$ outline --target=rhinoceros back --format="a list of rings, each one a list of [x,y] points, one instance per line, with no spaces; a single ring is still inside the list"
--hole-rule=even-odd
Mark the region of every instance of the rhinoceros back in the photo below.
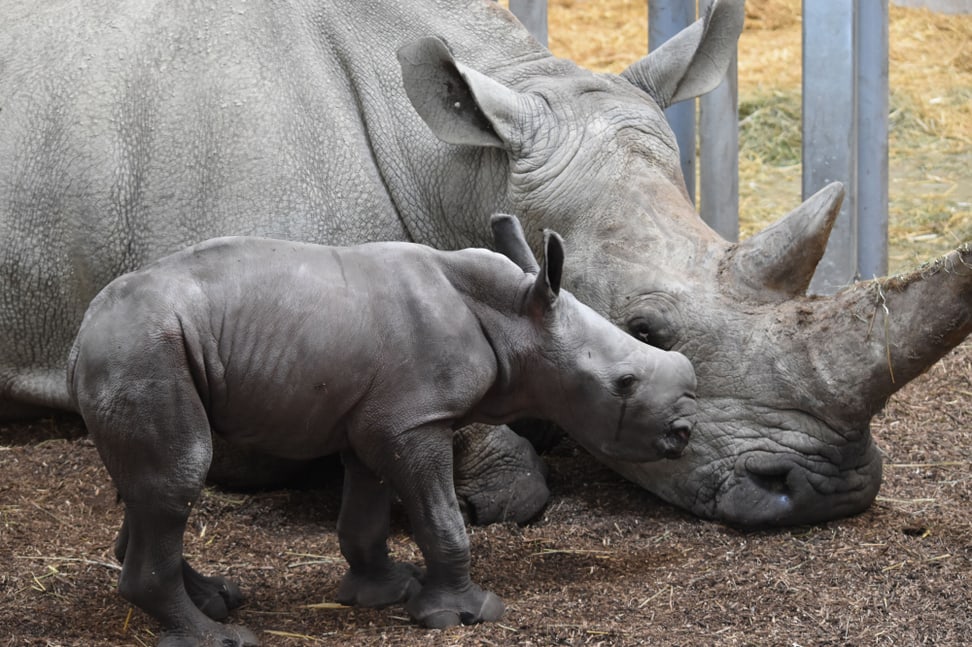
[[[471,55],[481,48],[507,55],[512,45],[538,47],[524,31],[485,3],[273,3],[231,2],[212,4],[69,2],[44,4],[6,0],[0,3],[0,97],[0,277],[0,402],[19,401],[44,407],[71,408],[63,386],[64,358],[89,300],[114,277],[191,243],[222,235],[256,235],[333,244],[412,239],[446,248],[473,244],[460,230],[486,232],[485,221],[462,225],[460,212],[430,216],[442,203],[442,190],[459,204],[468,203],[469,181],[433,183],[431,167],[442,157],[441,146],[414,111],[404,93],[395,52],[400,43],[435,34]]]

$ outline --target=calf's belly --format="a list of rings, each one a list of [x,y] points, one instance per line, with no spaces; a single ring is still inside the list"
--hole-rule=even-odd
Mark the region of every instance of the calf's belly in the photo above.
[[[275,456],[292,459],[309,459],[337,452],[345,448],[348,442],[346,411],[336,404],[328,402],[324,397],[296,397],[292,394],[286,395],[267,392],[260,398],[235,398],[209,412],[213,432],[230,443],[244,445]]]

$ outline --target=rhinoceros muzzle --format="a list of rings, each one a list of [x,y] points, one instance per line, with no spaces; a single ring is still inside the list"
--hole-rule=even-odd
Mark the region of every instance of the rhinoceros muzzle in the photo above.
[[[865,446],[852,447],[843,455],[854,462],[844,467],[823,457],[817,460],[802,454],[780,454],[764,452],[748,452],[737,457],[732,477],[726,481],[716,498],[715,517],[744,526],[775,526],[812,523],[859,513],[867,509],[877,494],[882,475],[882,465],[877,447],[868,439]]]
[[[658,441],[656,446],[660,455],[667,459],[674,459],[680,457],[685,449],[688,445],[694,425],[689,419],[681,418],[671,423],[666,433]]]

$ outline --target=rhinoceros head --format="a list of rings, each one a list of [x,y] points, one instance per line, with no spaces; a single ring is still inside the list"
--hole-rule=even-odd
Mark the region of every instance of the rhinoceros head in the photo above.
[[[730,244],[703,223],[689,201],[679,169],[677,144],[661,110],[670,103],[706,92],[720,81],[742,26],[743,2],[722,0],[698,23],[618,76],[590,74],[565,61],[539,56],[487,75],[455,61],[442,43],[428,39],[400,51],[408,94],[418,112],[441,140],[504,152],[509,177],[505,208],[519,214],[531,235],[544,226],[561,231],[570,249],[563,282],[577,297],[644,342],[684,353],[692,362],[698,377],[698,412],[692,441],[681,459],[648,465],[610,462],[613,468],[661,497],[701,516],[746,525],[810,523],[860,512],[872,503],[881,482],[881,457],[869,431],[870,420],[894,391],[922,372],[972,331],[972,245],[967,245],[908,276],[857,283],[830,297],[806,296],[806,288],[825,247],[843,195],[841,185],[829,185],[770,228],[739,244]]]
[[[499,213],[491,219],[496,248],[519,265],[533,282],[517,303],[522,321],[528,321],[532,343],[523,344],[517,364],[530,366],[517,383],[520,397],[528,397],[538,416],[557,422],[569,435],[599,459],[629,462],[646,462],[680,456],[688,441],[696,408],[694,392],[697,383],[691,364],[681,353],[662,350],[633,339],[561,287],[564,259],[563,241],[555,231],[544,232],[542,264],[537,265],[517,218]]]

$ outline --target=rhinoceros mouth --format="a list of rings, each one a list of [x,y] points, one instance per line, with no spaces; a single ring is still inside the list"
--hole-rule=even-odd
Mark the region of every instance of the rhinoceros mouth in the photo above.
[[[817,523],[825,520],[857,514],[867,509],[874,500],[881,482],[882,465],[878,451],[872,442],[863,452],[853,466],[845,467],[838,466],[830,462],[809,460],[806,455],[781,455],[755,452],[738,457],[732,477],[726,481],[717,496],[714,515],[725,522],[747,526],[782,526]]]

